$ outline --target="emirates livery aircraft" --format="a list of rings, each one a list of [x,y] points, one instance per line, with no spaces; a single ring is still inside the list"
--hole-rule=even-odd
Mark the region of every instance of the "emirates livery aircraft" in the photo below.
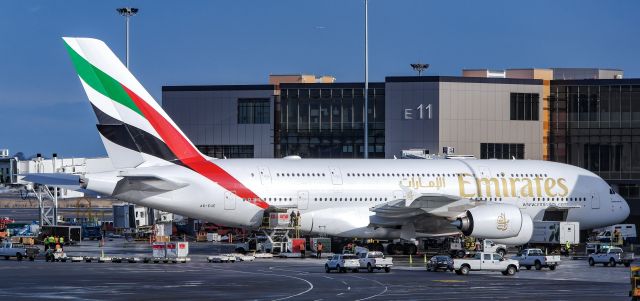
[[[344,237],[387,239],[407,239],[463,233],[478,238],[487,238],[505,244],[524,244],[531,239],[534,220],[578,221],[583,229],[606,226],[624,221],[629,213],[628,203],[602,179],[593,173],[577,167],[552,162],[528,160],[472,160],[316,159],[289,157],[281,159],[216,159],[205,156],[197,149],[103,41],[87,38],[64,38],[66,47],[98,120],[98,131],[115,169],[108,172],[84,174],[80,180],[84,188],[128,202],[230,226],[252,228],[260,227],[265,213],[286,210],[300,211],[301,232]]]

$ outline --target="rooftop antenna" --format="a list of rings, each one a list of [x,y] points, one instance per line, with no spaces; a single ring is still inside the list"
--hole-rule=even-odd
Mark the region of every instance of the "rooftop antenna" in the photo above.
[[[418,74],[418,76],[421,76],[422,72],[429,68],[430,65],[428,64],[416,63],[412,63],[414,64],[410,64],[410,65],[414,71],[416,71]]]

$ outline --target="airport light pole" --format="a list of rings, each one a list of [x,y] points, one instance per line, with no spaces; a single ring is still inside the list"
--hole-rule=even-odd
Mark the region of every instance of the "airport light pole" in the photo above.
[[[124,8],[120,8],[116,9],[119,14],[125,17],[126,27],[126,66],[128,70],[129,68],[129,28],[130,20],[129,22],[130,17],[136,15],[139,9],[138,8],[128,7],[122,7]]]
[[[364,75],[365,79],[364,88],[364,158],[367,159],[368,157],[368,148],[369,150],[368,141],[368,0],[364,0],[365,12],[365,62]]]
[[[426,64],[417,63],[413,64],[410,64],[410,65],[413,69],[413,70],[418,72],[418,76],[421,76],[421,73],[425,71],[425,70],[429,68],[429,64]]]

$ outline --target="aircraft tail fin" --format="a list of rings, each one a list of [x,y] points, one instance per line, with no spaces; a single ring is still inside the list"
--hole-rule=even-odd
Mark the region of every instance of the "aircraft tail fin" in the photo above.
[[[98,131],[115,168],[125,168],[136,167],[144,163],[153,165],[169,163],[184,164],[191,160],[202,160],[203,156],[154,99],[122,63],[105,43],[97,39],[64,37],[65,45],[98,120]]]

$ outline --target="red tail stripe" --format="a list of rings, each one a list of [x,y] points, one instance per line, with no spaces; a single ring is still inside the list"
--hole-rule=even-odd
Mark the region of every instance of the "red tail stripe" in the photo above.
[[[254,204],[264,209],[268,208],[268,204],[260,199],[256,194],[245,186],[223,169],[211,162],[205,159],[191,143],[161,115],[136,94],[123,85],[122,87],[165,142],[170,150],[175,154],[178,159],[188,167],[193,170],[237,195],[240,198],[247,199]]]

